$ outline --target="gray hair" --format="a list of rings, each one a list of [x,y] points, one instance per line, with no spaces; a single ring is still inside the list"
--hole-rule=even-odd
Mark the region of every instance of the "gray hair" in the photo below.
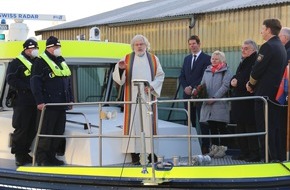
[[[255,41],[251,40],[252,39],[248,39],[244,41],[245,46],[246,45],[250,45],[256,53],[258,51],[258,47]]]
[[[284,27],[281,29],[281,33],[287,37],[289,41],[290,39],[290,28],[288,27]]]
[[[148,40],[145,36],[139,34],[137,35],[136,35],[132,38],[131,43],[131,47],[133,51],[134,49],[134,44],[136,41],[140,41],[141,40],[146,46],[146,50],[149,51],[150,49],[150,44]]]
[[[217,50],[213,52],[212,55],[213,57],[213,55],[217,55],[218,56],[220,61],[224,63],[226,63],[226,58],[224,52]]]

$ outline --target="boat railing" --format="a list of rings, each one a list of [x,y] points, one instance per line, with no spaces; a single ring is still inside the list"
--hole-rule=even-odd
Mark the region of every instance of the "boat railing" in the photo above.
[[[115,105],[117,106],[121,104],[139,104],[134,101],[111,101],[109,102],[94,102],[72,103],[53,103],[45,104],[41,113],[37,134],[35,140],[33,152],[33,166],[35,166],[35,159],[37,148],[38,143],[40,137],[53,138],[98,138],[99,142],[99,165],[102,166],[102,138],[128,138],[128,136],[120,135],[106,135],[102,134],[102,120],[105,119],[101,117],[101,113],[103,112],[103,105]],[[90,132],[88,134],[72,135],[66,135],[68,134],[60,135],[49,135],[40,133],[42,128],[43,120],[45,112],[47,107],[60,106],[75,106],[73,107],[82,106],[98,106],[99,109],[96,111],[99,113],[100,117],[99,118],[98,133],[95,134]],[[190,166],[191,160],[192,150],[191,146],[191,142],[193,138],[227,138],[234,137],[257,136],[265,135],[265,161],[267,164],[268,160],[268,142],[268,104],[267,100],[263,97],[257,96],[251,96],[249,97],[243,97],[221,98],[215,98],[214,101],[235,101],[255,99],[262,100],[264,104],[265,112],[265,131],[261,132],[249,133],[241,133],[212,135],[192,134],[190,129],[192,129],[189,114],[190,116],[190,110],[191,102],[200,102],[213,101],[213,99],[190,99],[168,100],[156,100],[144,103],[150,105],[146,107],[151,107],[151,105],[156,104],[160,105],[168,103],[177,102],[187,102],[188,106],[188,111],[181,109],[174,109],[180,111],[185,111],[187,115],[188,121],[188,134],[180,135],[154,135],[150,134],[150,137],[146,136],[146,138],[188,138],[188,163]],[[76,112],[70,112],[67,114],[78,114],[83,116],[85,121],[84,124],[90,127],[91,126],[90,122],[86,117],[84,113]],[[141,138],[141,135],[133,135],[129,138]],[[154,147],[152,147],[151,152],[154,153]]]
[[[85,123],[83,123],[85,127],[83,127],[88,129],[88,133],[91,134],[91,125],[85,114],[81,112],[66,112],[66,115],[80,115],[84,117]],[[68,121],[67,119],[67,122],[77,123],[73,121]]]
[[[217,101],[224,101],[229,102],[233,101],[250,100],[259,100],[263,101],[264,105],[265,130],[264,131],[248,133],[237,133],[231,134],[205,135],[200,134],[196,135],[187,135],[188,139],[195,138],[227,138],[238,137],[259,136],[265,136],[265,162],[267,163],[269,162],[268,153],[268,122],[268,104],[267,99],[261,96],[248,96],[246,97],[238,97],[220,98],[216,98],[212,99],[208,98],[200,99],[190,99],[168,100],[160,100],[158,101],[158,105],[166,104],[174,102],[175,103],[187,103],[188,108],[188,112],[186,109],[188,128],[188,134],[192,134],[191,133],[190,108],[191,108],[193,102],[199,102],[204,103],[202,102]],[[162,109],[167,110],[177,111],[182,111],[182,109],[167,108],[163,107],[162,108]],[[189,139],[189,153],[191,153],[191,142]],[[190,155],[187,162],[191,163],[191,156]],[[162,136],[158,136],[158,135],[155,137],[162,138],[166,138],[168,137]],[[231,123],[227,125],[230,126],[235,126],[237,125]],[[173,134],[170,138],[174,138]],[[182,135],[178,135],[178,137],[174,136],[178,138]]]

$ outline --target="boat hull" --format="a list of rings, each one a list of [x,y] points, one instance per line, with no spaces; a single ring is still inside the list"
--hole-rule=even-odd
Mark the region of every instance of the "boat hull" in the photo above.
[[[178,166],[174,167],[170,170],[159,170],[155,171],[155,180],[152,176],[152,167],[147,168],[148,173],[144,174],[140,171],[144,168],[140,167],[76,167],[71,166],[61,167],[40,167],[24,166],[20,167],[15,171],[4,169],[0,170],[0,181],[8,184],[6,185],[19,185],[32,188],[74,189],[81,188],[85,189],[98,188],[102,189],[111,188],[149,189],[168,188],[191,189],[208,189],[212,188],[235,189],[248,189],[252,188],[259,189],[288,189],[290,186],[290,162],[283,163],[267,163],[242,165],[220,166]]]

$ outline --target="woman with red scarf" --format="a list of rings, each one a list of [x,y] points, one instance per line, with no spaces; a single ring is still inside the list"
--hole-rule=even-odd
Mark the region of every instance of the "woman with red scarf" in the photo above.
[[[208,66],[204,73],[201,83],[201,85],[205,86],[206,88],[208,98],[213,99],[210,101],[203,102],[201,110],[201,114],[200,118],[202,133],[204,134],[208,134],[209,130],[212,135],[219,134],[225,134],[227,130],[226,129],[227,124],[230,120],[229,106],[228,102],[224,101],[214,101],[214,98],[225,98],[230,87],[229,86],[232,75],[226,63],[226,59],[224,53],[220,51],[214,51],[211,57],[211,65]],[[217,145],[213,147],[218,147],[223,150],[223,154],[214,154],[219,151],[216,148],[214,153],[211,149],[210,156],[219,157],[224,157],[226,148],[222,145],[228,144],[225,142],[226,138],[212,138],[211,141],[212,146]],[[203,145],[201,146],[205,147],[205,146],[209,147],[210,143],[208,138],[202,140]]]

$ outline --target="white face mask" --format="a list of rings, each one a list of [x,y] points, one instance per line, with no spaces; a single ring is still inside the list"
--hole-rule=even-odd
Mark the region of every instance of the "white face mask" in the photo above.
[[[62,49],[58,48],[54,50],[54,56],[57,57],[61,56],[61,50]]]
[[[39,50],[37,49],[33,49],[31,52],[31,57],[33,58],[38,57],[39,53]]]

